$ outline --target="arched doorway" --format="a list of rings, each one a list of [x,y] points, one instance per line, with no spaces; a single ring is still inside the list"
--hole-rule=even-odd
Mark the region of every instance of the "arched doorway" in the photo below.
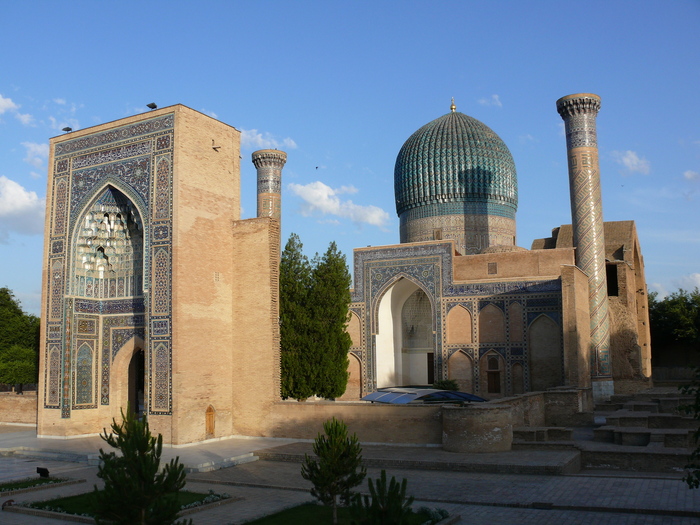
[[[145,378],[145,358],[143,349],[138,349],[133,354],[128,367],[128,402],[130,410],[140,419],[144,414],[144,400]]]
[[[424,290],[408,279],[401,277],[384,294],[377,307],[376,352],[376,378],[378,388],[393,386],[422,385],[430,384],[433,379],[433,364],[435,348],[435,341],[432,303]]]
[[[205,439],[211,439],[215,437],[215,422],[216,412],[213,406],[209,405],[206,411],[205,416]]]

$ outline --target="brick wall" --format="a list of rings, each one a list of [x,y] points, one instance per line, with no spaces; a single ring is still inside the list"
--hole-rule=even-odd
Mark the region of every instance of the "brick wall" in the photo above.
[[[13,423],[36,424],[37,418],[37,396],[35,391],[33,392],[26,392],[21,395],[9,392],[4,392],[0,393],[0,423]]]

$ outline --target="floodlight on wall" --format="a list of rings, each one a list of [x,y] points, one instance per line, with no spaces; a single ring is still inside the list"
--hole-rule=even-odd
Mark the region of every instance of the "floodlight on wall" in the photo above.
[[[61,131],[68,132],[72,131],[72,127],[65,127],[61,129],[63,130]]]
[[[153,110],[157,109],[157,105],[154,103],[150,103],[146,106],[152,110]]]

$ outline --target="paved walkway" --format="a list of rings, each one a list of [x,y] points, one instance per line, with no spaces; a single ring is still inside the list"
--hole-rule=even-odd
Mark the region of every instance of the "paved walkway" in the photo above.
[[[635,473],[604,473],[567,475],[481,473],[387,467],[387,475],[408,479],[409,492],[417,498],[414,508],[423,505],[442,508],[462,516],[460,523],[475,525],[514,524],[667,524],[700,524],[700,490],[690,491],[679,476]],[[269,461],[258,461],[209,472],[193,472],[188,475],[188,488],[197,491],[225,492],[243,499],[191,515],[195,525],[238,524],[312,499],[307,491],[309,484],[301,478],[299,463]],[[100,480],[96,477],[97,467],[79,463],[13,455],[0,458],[0,481],[36,476],[36,466],[47,467],[51,473],[74,479],[87,479],[85,483],[47,489],[11,496],[18,502],[46,499],[89,491]],[[169,455],[179,455],[186,464],[203,464],[209,461],[241,456],[254,451],[279,445],[286,441],[267,439],[233,439],[164,451]],[[6,433],[0,425],[0,450],[8,451],[10,443],[22,443],[25,448],[35,447],[34,452],[55,452],[59,448],[67,457],[86,456],[96,451],[88,440],[39,440],[31,437],[32,431],[21,427]],[[71,522],[4,512],[0,514],[0,523],[11,525],[58,524]],[[399,447],[382,447],[384,455],[401,459],[406,452]],[[368,475],[374,478],[379,475],[379,468],[369,468]],[[425,456],[437,452],[425,448]],[[524,456],[526,462],[528,452],[520,452]]]

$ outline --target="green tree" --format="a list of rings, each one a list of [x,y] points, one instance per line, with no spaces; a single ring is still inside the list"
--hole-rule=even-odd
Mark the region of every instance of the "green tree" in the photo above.
[[[350,289],[351,279],[344,255],[338,251],[335,242],[331,242],[325,254],[321,258],[316,258],[312,273],[311,295],[313,299],[308,306],[312,317],[312,342],[317,359],[316,361],[320,374],[316,375],[317,382],[314,387],[315,394],[325,398],[333,398],[341,396],[346,390],[348,378],[348,353],[352,342],[346,328],[349,320]]]
[[[177,494],[185,486],[185,474],[183,465],[179,463],[179,458],[173,459],[160,471],[160,461],[162,450],[162,435],[152,436],[146,419],[139,420],[128,408],[125,414],[122,410],[122,422],[118,423],[114,419],[109,434],[105,428],[101,438],[110,446],[120,451],[120,455],[100,449],[101,464],[97,476],[104,480],[104,490],[94,489],[97,502],[97,523],[108,522],[120,525],[168,525],[174,523],[179,509]]]
[[[352,340],[346,331],[349,316],[350,292],[350,276],[344,256],[339,252],[335,243],[331,243],[323,257],[317,255],[311,263],[302,251],[303,246],[297,234],[292,234],[283,251],[280,264],[281,397],[303,400],[313,395],[332,399],[343,394],[347,385],[348,352]]]
[[[37,375],[36,357],[36,353],[33,349],[18,345],[14,345],[4,348],[0,348],[0,383],[11,384],[19,384],[21,389],[23,384],[35,383]]]
[[[311,283],[311,266],[308,259],[303,253],[303,246],[297,234],[292,233],[281,255],[279,275],[280,305],[281,389],[282,398],[306,399],[314,394],[313,389],[315,368],[313,364],[314,356],[310,354],[310,325],[309,298]]]
[[[36,382],[40,322],[38,317],[27,314],[22,310],[19,302],[8,288],[4,287],[0,289],[0,383],[13,384],[22,384]]]
[[[684,348],[690,350],[700,351],[700,290],[696,287],[692,292],[681,289],[659,301],[657,293],[653,292],[649,294],[649,306],[650,328],[652,340],[652,348],[655,354],[664,350]]]
[[[333,524],[337,524],[337,516],[338,498],[345,505],[349,504],[352,498],[352,489],[360,484],[366,476],[366,469],[362,464],[362,450],[356,435],[348,436],[348,429],[344,422],[333,418],[323,424],[325,435],[318,434],[314,442],[313,450],[318,459],[306,455],[301,471],[302,477],[312,482],[314,486],[311,490],[311,494],[327,506],[331,506],[333,510]]]

